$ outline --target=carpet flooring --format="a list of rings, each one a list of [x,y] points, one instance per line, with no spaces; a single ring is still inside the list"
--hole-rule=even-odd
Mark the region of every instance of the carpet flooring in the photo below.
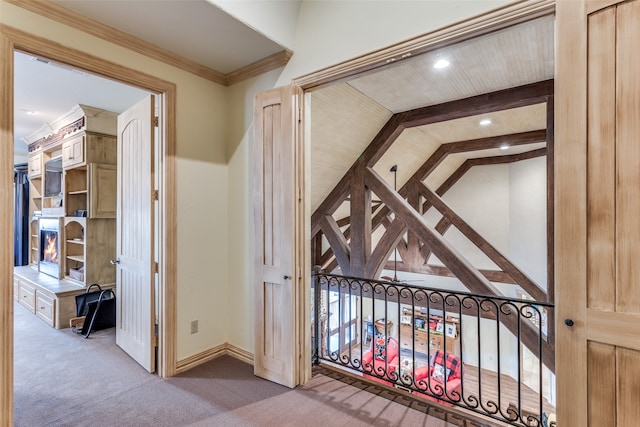
[[[52,426],[286,426],[399,426],[447,427],[466,424],[462,422],[448,423],[446,417],[428,416],[430,406],[397,396],[384,396],[389,392],[377,387],[355,381],[339,381],[327,373],[318,373],[305,385],[292,390],[254,376],[252,366],[228,356],[220,357],[172,378],[160,378],[145,371],[116,345],[114,329],[95,332],[86,340],[67,329],[55,331],[16,302],[14,309],[15,329],[15,427]]]

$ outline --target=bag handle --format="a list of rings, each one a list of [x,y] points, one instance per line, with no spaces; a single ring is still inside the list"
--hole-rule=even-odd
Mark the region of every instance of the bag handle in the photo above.
[[[110,289],[105,289],[107,290],[102,290],[99,296],[98,301],[98,307],[100,303],[100,302],[106,299],[110,299],[115,298],[115,296],[114,292]],[[110,298],[106,296],[106,294],[111,294]],[[104,295],[104,299],[103,297]]]
[[[85,293],[89,293],[94,286],[98,288],[101,292],[102,290],[102,289],[100,285],[96,283],[93,284],[92,284],[86,289]]]

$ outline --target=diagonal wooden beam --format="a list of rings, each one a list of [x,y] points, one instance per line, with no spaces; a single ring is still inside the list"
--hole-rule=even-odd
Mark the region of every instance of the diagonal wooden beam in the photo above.
[[[489,137],[448,143],[450,154],[458,153],[478,151],[490,149],[499,148],[506,144],[510,146],[517,146],[545,142],[547,138],[547,133],[545,129]]]
[[[311,222],[312,226],[317,223],[323,215],[330,215],[339,207],[346,197],[350,188],[350,182],[356,172],[357,168],[368,163],[369,160],[380,151],[386,151],[390,145],[394,142],[404,129],[401,125],[404,116],[403,112],[393,115],[387,122],[334,188],[318,207],[312,215]]]
[[[320,224],[322,231],[327,239],[340,266],[343,274],[348,275],[350,274],[350,255],[349,246],[345,237],[342,233],[333,217],[329,215],[325,215],[320,221]]]
[[[373,278],[378,278],[384,268],[386,262],[402,237],[406,231],[407,227],[399,218],[396,218],[387,228],[385,232],[373,251],[367,263],[364,277]]]
[[[317,224],[321,216],[333,213],[344,199],[349,187],[348,183],[355,168],[359,165],[373,166],[385,153],[405,128],[441,122],[458,118],[530,105],[547,101],[547,96],[553,94],[553,79],[544,81],[476,96],[468,98],[416,109],[394,114],[378,133],[348,171],[312,215],[312,225]]]
[[[463,283],[467,284],[472,291],[493,295],[500,295],[497,289],[474,267],[463,257],[438,233],[426,223],[421,215],[415,210],[401,197],[371,168],[365,168],[365,182],[395,214],[399,218],[406,224],[408,229],[415,234],[424,242],[429,245],[434,253]]]
[[[423,196],[440,212],[451,221],[452,225],[454,226],[500,268],[507,273],[530,295],[537,301],[546,301],[546,292],[542,289],[479,234],[436,194],[422,183],[416,183],[418,189]]]
[[[425,222],[423,217],[416,211],[401,197],[371,168],[365,168],[365,182],[395,214],[399,218],[406,224],[409,230],[413,232],[426,244],[430,246],[432,251],[455,276],[473,293],[497,296],[503,295],[485,277],[453,248],[447,241]],[[520,335],[524,345],[535,353],[538,347],[539,335],[526,321],[519,321],[511,315],[501,321],[516,336]],[[555,359],[554,346],[547,342],[543,341],[542,355],[543,361],[551,370],[555,372]]]

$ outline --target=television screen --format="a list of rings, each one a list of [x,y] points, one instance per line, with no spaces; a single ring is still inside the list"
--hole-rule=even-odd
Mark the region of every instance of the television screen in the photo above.
[[[62,158],[56,158],[45,163],[44,190],[43,197],[54,197],[62,195]]]

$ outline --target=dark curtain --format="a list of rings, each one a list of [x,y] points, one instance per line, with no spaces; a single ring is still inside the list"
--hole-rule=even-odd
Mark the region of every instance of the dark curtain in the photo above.
[[[14,266],[20,266],[27,265],[29,261],[29,182],[27,174],[28,169],[26,164],[22,164],[14,166]]]

